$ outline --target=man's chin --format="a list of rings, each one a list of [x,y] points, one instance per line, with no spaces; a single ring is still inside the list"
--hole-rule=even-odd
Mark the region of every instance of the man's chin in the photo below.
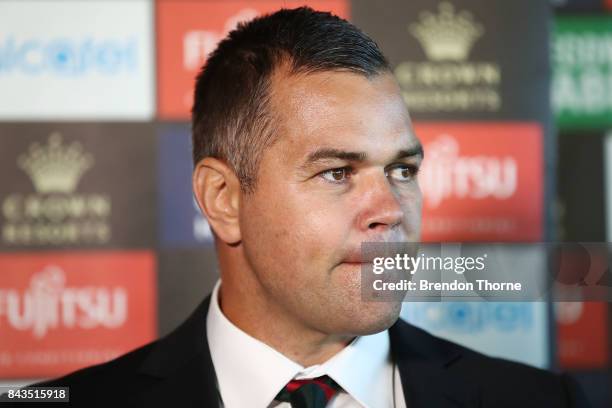
[[[400,308],[398,308],[397,312],[384,316],[384,318],[373,321],[363,327],[360,334],[363,335],[374,334],[386,330],[392,326],[398,320],[400,313]]]
[[[367,307],[363,309],[359,315],[347,319],[338,331],[357,336],[374,334],[386,330],[394,324],[399,317],[401,309],[401,303],[393,302],[366,302]]]

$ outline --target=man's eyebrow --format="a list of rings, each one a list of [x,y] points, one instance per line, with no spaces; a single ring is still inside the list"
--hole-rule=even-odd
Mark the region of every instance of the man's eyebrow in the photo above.
[[[357,161],[357,162],[366,160],[367,156],[366,152],[355,152],[347,151],[331,148],[321,148],[309,154],[304,163],[304,165],[308,165],[316,162],[328,159],[338,159],[348,161]]]
[[[356,162],[364,162],[367,158],[367,153],[363,152],[356,152],[348,151],[332,148],[320,148],[309,154],[301,167],[307,167],[319,161],[330,159],[335,159]],[[424,155],[422,144],[418,143],[411,148],[399,150],[393,159],[393,160],[397,160],[409,157],[420,156],[422,159]]]
[[[417,143],[412,147],[408,149],[406,149],[400,150],[394,159],[396,160],[404,158],[416,156],[420,156],[421,159],[424,158],[424,150],[421,144]]]

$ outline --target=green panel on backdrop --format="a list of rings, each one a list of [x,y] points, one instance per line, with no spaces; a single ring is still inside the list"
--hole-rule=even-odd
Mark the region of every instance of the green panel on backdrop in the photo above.
[[[612,126],[612,16],[561,16],[556,18],[552,51],[553,79],[553,104],[557,125],[560,130],[605,129]]]

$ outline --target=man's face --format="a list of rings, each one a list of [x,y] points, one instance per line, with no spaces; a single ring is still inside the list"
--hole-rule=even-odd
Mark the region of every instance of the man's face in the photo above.
[[[369,79],[355,73],[337,72],[322,72],[295,76],[275,75],[271,87],[271,109],[277,129],[278,141],[262,155],[255,192],[241,197],[240,225],[245,254],[249,264],[273,305],[308,327],[330,334],[365,334],[384,330],[397,319],[401,304],[397,302],[364,302],[361,297],[361,242],[416,242],[420,239],[421,193],[415,176],[422,158],[418,153],[420,145],[413,132],[409,118],[394,78],[388,73]]]

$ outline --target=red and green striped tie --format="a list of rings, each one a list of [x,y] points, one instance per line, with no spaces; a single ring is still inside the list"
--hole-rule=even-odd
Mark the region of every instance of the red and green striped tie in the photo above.
[[[333,379],[326,375],[317,378],[300,380],[291,380],[279,393],[275,399],[281,402],[289,402],[292,408],[324,408],[331,399],[341,388]]]

